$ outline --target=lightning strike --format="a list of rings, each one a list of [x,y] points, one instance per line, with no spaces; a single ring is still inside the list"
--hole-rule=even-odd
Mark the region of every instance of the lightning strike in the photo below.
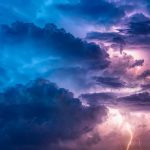
[[[143,149],[142,144],[140,139],[140,135],[143,131],[144,130],[148,130],[150,129],[148,125],[150,124],[150,114],[146,112],[143,111],[139,112],[133,111],[135,112],[127,112],[126,109],[122,108],[118,108],[111,106],[112,107],[107,107],[108,109],[108,118],[104,123],[99,125],[98,127],[99,133],[103,136],[108,136],[115,132],[116,134],[117,132],[116,137],[118,136],[121,139],[117,141],[114,141],[114,147],[115,145],[119,148],[118,149],[126,150],[130,150],[134,149],[138,147],[138,149]],[[142,126],[141,119],[142,119],[144,123],[145,125],[143,130]],[[139,140],[137,143],[136,139],[139,138]],[[108,149],[111,147],[107,146],[109,147],[104,149]]]
[[[126,125],[126,127],[128,132],[130,136],[129,142],[128,142],[126,150],[130,150],[130,148],[132,144],[133,139],[133,135],[132,128],[128,122]]]

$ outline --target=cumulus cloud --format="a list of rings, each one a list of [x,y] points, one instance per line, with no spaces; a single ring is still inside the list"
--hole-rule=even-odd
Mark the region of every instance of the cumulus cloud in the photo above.
[[[16,42],[21,42],[21,43],[31,40],[34,42],[35,46],[43,46],[43,48],[48,48],[44,50],[46,50],[52,53],[53,53],[54,56],[65,57],[68,59],[73,59],[81,61],[82,58],[83,60],[84,61],[90,61],[99,60],[97,59],[103,60],[103,56],[107,56],[107,54],[95,44],[93,43],[89,43],[85,42],[78,38],[76,38],[72,35],[68,33],[64,32],[66,31],[62,29],[57,29],[56,25],[51,24],[47,24],[43,29],[34,25],[35,24],[16,22],[10,27],[6,25],[2,25],[2,32],[1,36],[3,37],[4,44],[19,44]]]
[[[131,35],[148,35],[150,33],[149,31],[150,25],[149,27],[150,22],[150,18],[145,16],[144,14],[136,14],[132,16],[129,18],[129,21],[127,29],[122,29],[119,31],[130,34]]]
[[[62,88],[58,88],[55,84],[43,79],[36,79],[38,80],[31,81],[25,85],[18,85],[7,89],[4,92],[0,94],[0,106],[1,110],[0,114],[1,122],[0,144],[3,149],[32,149],[36,149],[36,148],[40,150],[44,148],[48,150],[52,146],[59,143],[59,141],[63,141],[75,139],[86,133],[91,131],[97,123],[102,121],[102,118],[106,115],[106,111],[105,107],[101,106],[94,107],[92,106],[86,107],[82,106],[81,101],[78,99],[73,97],[73,94],[67,90]]]
[[[68,73],[68,76],[63,76],[69,81],[67,82],[72,82],[72,73],[73,69],[82,79],[86,77],[88,71],[94,72],[97,70],[101,70],[105,68],[109,65],[108,57],[109,57],[105,50],[94,43],[89,43],[80,39],[81,38],[75,38],[72,34],[68,33],[63,29],[59,29],[53,24],[46,24],[45,27],[41,28],[37,26],[32,23],[28,23],[16,22],[10,26],[6,25],[2,25],[0,34],[1,38],[1,43],[0,45],[2,50],[1,53],[1,64],[2,68],[6,69],[11,82],[19,81],[16,82],[21,82],[25,80],[29,80],[35,77],[39,77],[40,76],[50,78],[53,76],[56,80],[56,76],[53,73],[59,72],[61,74]],[[80,83],[75,79],[74,79],[76,83]],[[58,79],[62,79],[59,75]]]
[[[150,39],[150,35],[149,31],[150,27],[150,19],[149,17],[144,15],[143,13],[139,13],[135,14],[128,18],[125,18],[124,22],[123,20],[123,24],[126,26],[118,30],[121,32],[119,33],[124,35],[124,39],[126,42],[126,47],[128,48],[132,48],[136,50],[137,49],[144,49],[148,50],[150,46],[149,43]],[[126,20],[128,20],[127,22],[126,24]]]
[[[150,46],[149,44],[150,42],[149,26],[150,18],[142,13],[137,13],[132,15],[129,17],[125,17],[120,23],[119,21],[119,25],[116,25],[116,29],[112,31],[102,32],[94,32],[94,31],[87,33],[86,39],[91,40],[98,40],[98,41],[106,43],[107,45],[109,44],[113,49],[123,51],[123,49],[128,49],[137,50],[141,49],[148,50]]]

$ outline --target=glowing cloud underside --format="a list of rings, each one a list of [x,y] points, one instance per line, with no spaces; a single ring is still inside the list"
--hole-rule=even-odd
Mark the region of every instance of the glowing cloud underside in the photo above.
[[[147,131],[150,129],[149,125],[150,121],[149,123],[150,116],[149,113],[145,112],[128,112],[127,110],[123,110],[116,108],[112,108],[108,107],[109,113],[108,112],[108,117],[106,121],[98,127],[100,134],[104,136],[104,137],[108,137],[112,134],[114,135],[114,139],[116,134],[117,134],[119,138],[118,141],[113,141],[117,143],[113,144],[117,146],[116,150],[134,150],[141,149],[141,145],[142,145],[140,138],[141,140],[141,133],[144,131],[142,130]],[[146,150],[148,149],[144,149],[142,150]],[[143,121],[145,122],[142,122]],[[144,143],[143,144],[144,146]]]

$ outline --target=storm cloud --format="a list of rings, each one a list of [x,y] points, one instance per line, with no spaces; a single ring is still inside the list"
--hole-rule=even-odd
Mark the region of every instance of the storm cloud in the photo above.
[[[1,56],[3,59],[1,59],[1,65],[3,69],[8,68],[6,72],[7,76],[11,79],[4,81],[16,82],[16,77],[19,82],[26,81],[40,76],[48,78],[53,77],[57,78],[53,73],[59,71],[60,74],[64,74],[64,72],[68,71],[68,77],[65,77],[68,81],[73,83],[71,78],[72,74],[70,70],[76,71],[79,76],[84,76],[80,78],[86,77],[87,72],[91,71],[94,72],[106,68],[109,64],[108,58],[109,56],[105,50],[94,43],[89,43],[80,39],[81,38],[75,38],[72,34],[68,33],[63,29],[59,29],[53,24],[46,24],[45,27],[41,28],[31,23],[14,22],[11,26],[6,25],[2,25],[0,34],[1,38]],[[10,58],[6,60],[5,57]],[[74,81],[78,82],[75,78]]]
[[[0,106],[1,110],[0,115],[1,120],[0,122],[1,130],[0,142],[1,148],[6,149],[30,149],[37,149],[42,150],[43,148],[48,149],[54,144],[58,144],[60,140],[61,141],[75,139],[88,132],[92,130],[98,122],[100,123],[105,115],[107,111],[105,107],[101,106],[94,107],[92,106],[86,107],[82,106],[81,101],[78,99],[73,97],[73,94],[67,90],[62,88],[58,88],[55,84],[47,80],[41,79],[36,80],[32,81],[25,85],[18,85],[9,88],[4,92],[0,94]]]
[[[149,111],[150,105],[150,93],[148,92],[140,92],[142,93],[133,94],[128,96],[122,97],[118,99],[118,103],[120,103],[127,107],[128,108],[133,109],[131,110],[136,110]]]
[[[93,22],[97,24],[101,24],[102,23],[108,25],[111,23],[114,23],[121,19],[122,16],[124,16],[124,12],[119,8],[117,7],[112,3],[110,3],[104,0],[95,0],[95,1],[91,3],[91,1],[87,0],[80,0],[79,2],[73,3],[59,4],[57,5],[58,9],[62,11],[63,13],[70,14],[72,16],[76,17],[78,20],[78,18],[82,20],[89,21]]]
[[[145,70],[142,74],[137,77],[140,79],[144,79],[150,76],[150,70]]]
[[[80,95],[80,98],[87,102],[87,104],[94,106],[105,105],[113,104],[113,101],[117,99],[117,98],[115,93],[104,92],[106,93],[88,93]]]
[[[125,82],[121,81],[119,78],[115,77],[93,77],[96,81],[97,84],[112,88],[121,88],[125,86]]]

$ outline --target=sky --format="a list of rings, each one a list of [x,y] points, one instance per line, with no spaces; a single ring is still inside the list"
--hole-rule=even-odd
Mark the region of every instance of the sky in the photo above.
[[[149,141],[150,137],[150,64],[149,60],[150,52],[150,0],[144,0],[56,0],[0,0],[0,87],[0,148],[6,150],[110,150],[150,150],[150,145]]]

